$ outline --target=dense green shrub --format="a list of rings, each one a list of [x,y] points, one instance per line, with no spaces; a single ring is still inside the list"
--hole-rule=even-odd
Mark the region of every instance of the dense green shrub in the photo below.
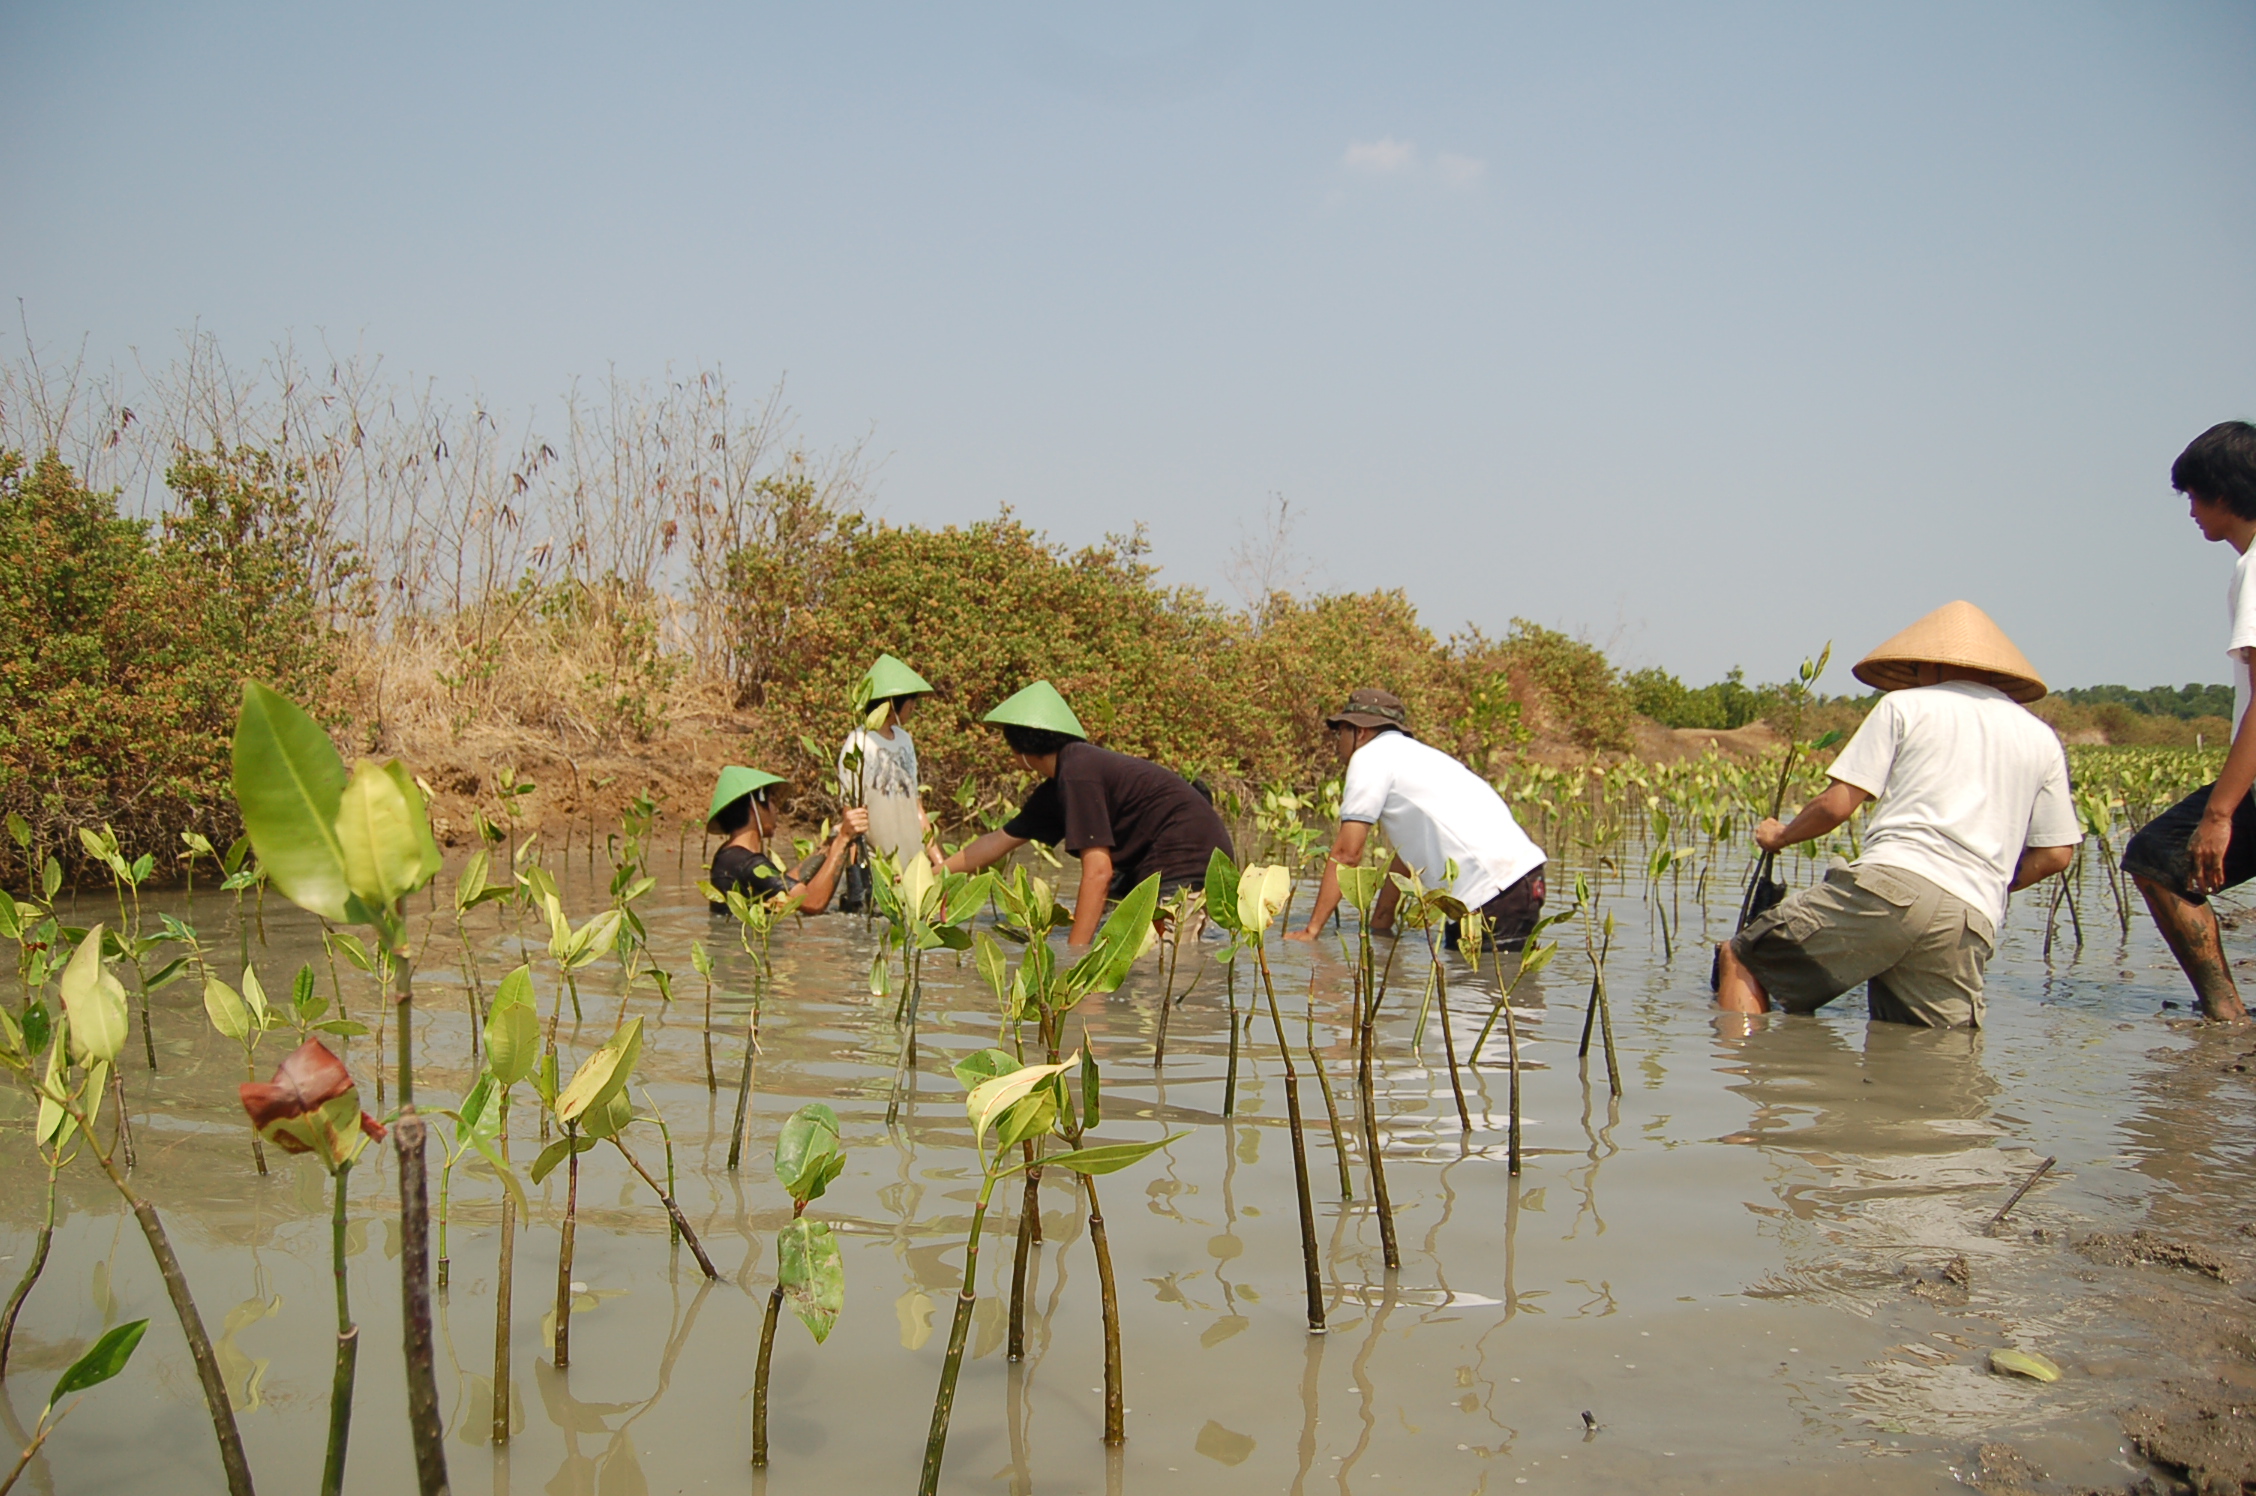
[[[2190,683],[2178,688],[2160,686],[2139,690],[2120,685],[2102,685],[2061,690],[2055,694],[2071,704],[2094,707],[2116,703],[2137,714],[2174,718],[2183,721],[2207,717],[2230,720],[2234,691],[2227,685]]]
[[[177,465],[181,503],[161,528],[119,515],[115,495],[87,489],[52,451],[29,466],[21,453],[0,451],[0,809],[24,816],[42,844],[73,860],[76,827],[113,823],[126,843],[171,859],[183,828],[200,827],[218,838],[234,829],[225,768],[240,680],[255,675],[290,693],[319,700],[330,654],[328,631],[313,615],[300,514],[285,475],[221,459]]]

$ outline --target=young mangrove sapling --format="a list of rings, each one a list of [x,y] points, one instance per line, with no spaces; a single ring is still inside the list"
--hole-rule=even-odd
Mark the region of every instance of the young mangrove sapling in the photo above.
[[[805,1219],[805,1209],[845,1167],[838,1121],[831,1107],[812,1102],[794,1112],[780,1131],[773,1156],[776,1176],[793,1201],[793,1219],[777,1236],[778,1276],[765,1310],[752,1393],[751,1426],[751,1464],[764,1468],[768,1459],[767,1407],[774,1338],[780,1310],[786,1299],[818,1344],[825,1342],[843,1307],[843,1260],[830,1225]]]

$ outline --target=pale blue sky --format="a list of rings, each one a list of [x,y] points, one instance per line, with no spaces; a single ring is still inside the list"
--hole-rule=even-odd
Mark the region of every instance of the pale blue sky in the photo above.
[[[2201,428],[2256,406],[2256,4],[1727,5],[751,7],[6,4],[0,28],[0,282],[44,343],[122,363],[200,324],[243,360],[285,336],[382,353],[390,370],[526,411],[581,380],[717,363],[754,389],[779,376],[817,444],[874,434],[882,513],[925,524],[1017,513],[1074,543],[1147,520],[1168,578],[1222,588],[1226,552],[1278,492],[1302,515],[1301,545],[1330,585],[1405,587],[1437,630],[1529,616],[1702,681],[1737,663],[1768,679],[1828,635],[1849,659],[1920,612],[1962,594],[1990,609],[2056,683],[2222,681],[2224,551],[2203,547],[2166,482],[2169,459]]]

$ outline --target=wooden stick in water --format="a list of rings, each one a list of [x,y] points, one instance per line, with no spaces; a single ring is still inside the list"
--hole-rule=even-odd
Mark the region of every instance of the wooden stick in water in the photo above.
[[[1985,1228],[1985,1235],[1994,1236],[2008,1214],[2040,1179],[2053,1168],[2057,1161],[2057,1156],[2047,1156],[2036,1166],[1992,1217]]]

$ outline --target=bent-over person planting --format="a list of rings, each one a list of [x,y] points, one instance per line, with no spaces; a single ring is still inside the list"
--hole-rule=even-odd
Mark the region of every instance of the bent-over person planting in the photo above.
[[[768,794],[771,787],[785,782],[782,776],[740,765],[730,765],[718,775],[709,811],[707,831],[725,837],[711,864],[709,882],[724,895],[739,888],[755,900],[803,891],[798,913],[822,914],[836,889],[854,839],[868,831],[868,812],[860,807],[849,808],[819,860],[811,857],[796,873],[786,872],[767,849],[767,839],[775,835],[778,820]],[[715,902],[709,906],[714,914],[727,913],[727,905]]]
[[[1755,841],[1767,853],[1826,836],[1871,800],[1860,859],[1830,868],[1821,882],[1786,898],[1721,947],[1717,1006],[1732,1013],[1813,1012],[1860,983],[1867,984],[1871,1019],[1940,1028],[1981,1026],[1984,972],[2010,893],[2067,868],[2082,834],[2072,806],[2064,750],[2050,728],[2023,708],[2048,690],[2024,656],[1981,609],[1960,600],[1936,610],[1873,650],[1853,670],[1857,679],[1885,693],[1829,769],[1832,783],[1787,825],[1768,817],[1755,829]]]
[[[1229,831],[1209,799],[1187,780],[1160,765],[1091,744],[1077,716],[1054,686],[1044,679],[1024,688],[986,715],[984,721],[999,727],[1018,765],[1042,778],[1019,812],[1000,829],[985,833],[945,860],[945,870],[967,873],[991,865],[1031,840],[1066,848],[1081,864],[1069,944],[1086,946],[1098,932],[1108,898],[1119,898],[1156,873],[1163,901],[1178,888],[1203,886],[1212,851],[1233,852]]]
[[[1406,875],[1414,869],[1426,888],[1447,888],[1466,908],[1484,915],[1484,946],[1520,950],[1538,921],[1545,896],[1545,853],[1524,832],[1497,791],[1463,763],[1411,735],[1405,703],[1387,691],[1365,688],[1352,692],[1342,708],[1325,719],[1334,748],[1346,764],[1339,825],[1307,926],[1287,933],[1288,940],[1314,940],[1340,901],[1339,868],[1360,865],[1372,825],[1381,823],[1398,852],[1389,871]],[[1401,890],[1389,879],[1371,910],[1373,933],[1391,933]],[[1444,939],[1453,949],[1459,937],[1455,920],[1450,922]]]
[[[2220,928],[2208,896],[2256,877],[2256,732],[2250,731],[2251,661],[2256,658],[2256,579],[2251,579],[2251,542],[2256,539],[2256,427],[2243,420],[2217,424],[2195,439],[2173,463],[2172,486],[2188,497],[2190,514],[2206,541],[2227,543],[2238,553],[2227,588],[2228,645],[2235,681],[2232,742],[2218,779],[2148,822],[2128,843],[2121,867],[2134,878],[2153,917],[2193,987],[2203,1014],[2213,1020],[2243,1022],[2248,1017],[2223,952]]]

